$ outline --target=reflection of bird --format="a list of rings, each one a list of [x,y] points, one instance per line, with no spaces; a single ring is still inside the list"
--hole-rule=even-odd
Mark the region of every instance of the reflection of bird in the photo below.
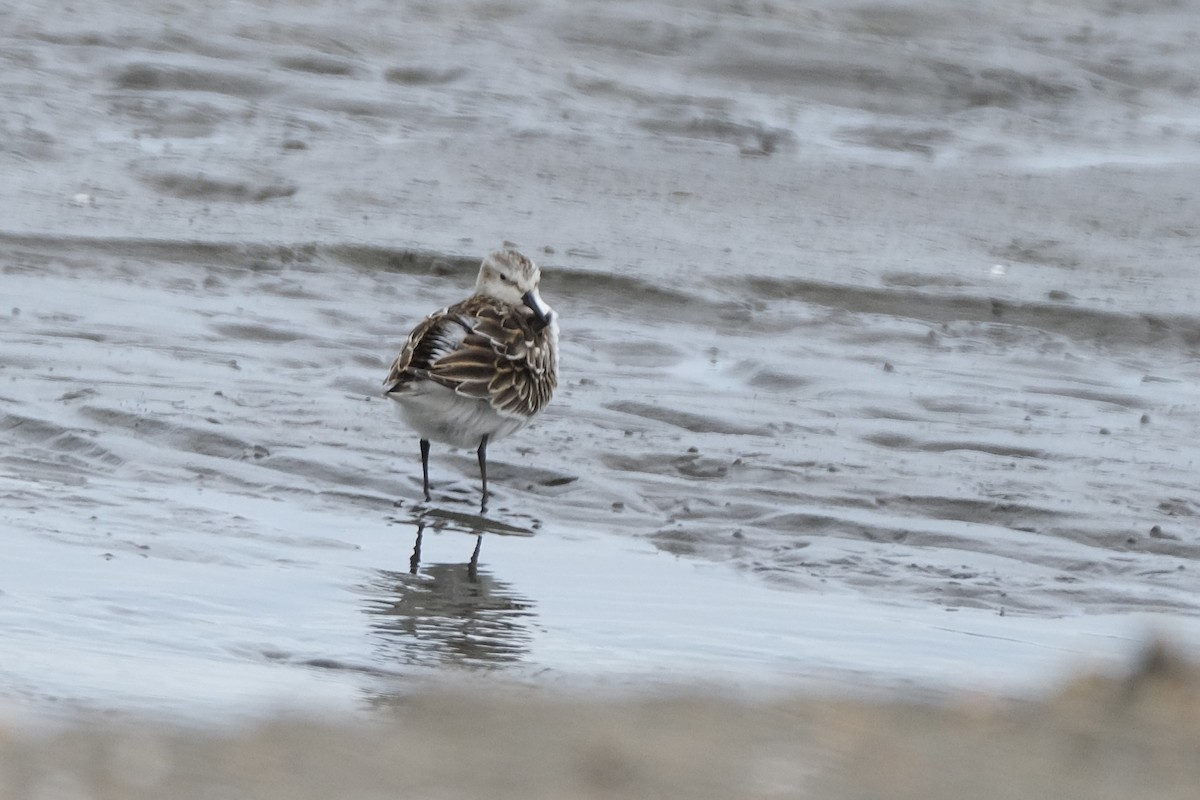
[[[481,264],[473,296],[428,316],[413,329],[385,380],[385,394],[394,401],[403,420],[419,434],[425,500],[431,500],[428,473],[429,440],[477,450],[482,486],[482,506],[487,504],[486,444],[519,430],[547,405],[557,384],[557,315],[539,295],[540,270],[533,261],[512,250],[490,253]]]
[[[477,535],[469,564],[439,563],[422,566],[420,562],[424,523],[419,523],[408,573],[382,570],[372,589],[381,595],[368,606],[373,628],[384,641],[390,657],[412,664],[456,664],[467,666],[487,667],[519,662],[527,652],[530,638],[529,620],[534,614],[532,602],[513,593],[510,586],[477,567],[483,535]]]
[[[416,537],[410,561],[410,574],[417,576],[421,561],[421,552],[425,523],[421,520],[418,524]],[[478,560],[482,544],[483,535],[477,532],[475,546],[468,564],[468,578],[471,582],[475,582],[477,578]]]

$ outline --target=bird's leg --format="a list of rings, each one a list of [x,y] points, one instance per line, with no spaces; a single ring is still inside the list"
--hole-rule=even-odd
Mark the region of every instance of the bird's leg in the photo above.
[[[426,439],[420,439],[420,449],[423,477],[423,484],[424,494],[426,502],[431,502],[429,479],[428,460],[430,448],[430,442]]]
[[[419,569],[421,557],[421,551],[423,535],[425,524],[423,520],[418,523],[416,538],[412,554],[410,558],[410,573],[416,575]]]
[[[477,582],[478,561],[482,542],[482,534],[479,534],[468,566],[468,578],[470,582]]]
[[[486,510],[488,497],[486,463],[486,449],[488,441],[488,437],[485,433],[482,438],[477,451],[479,465],[482,485],[482,490],[481,511]]]

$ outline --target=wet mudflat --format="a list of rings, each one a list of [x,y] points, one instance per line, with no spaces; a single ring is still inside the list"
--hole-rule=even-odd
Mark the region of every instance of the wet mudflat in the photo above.
[[[3,6],[6,212],[0,236],[0,519],[6,531],[0,583],[4,697],[39,714],[97,710],[209,719],[287,708],[357,710],[395,703],[426,677],[498,678],[562,687],[819,686],[932,694],[976,688],[1029,692],[1070,666],[1128,656],[1153,629],[1192,639],[1197,627],[1200,284],[1195,275],[1198,121],[1188,116],[1197,65],[1195,10],[1058,4],[1023,19],[946,4],[744,9],[536,2],[458,8],[364,3],[105,10]],[[378,394],[388,360],[418,317],[465,294],[481,254],[509,239],[544,266],[544,294],[563,316],[563,380],[557,400],[535,426],[492,449],[493,508],[478,517],[473,453],[434,452],[435,502],[421,506],[415,442]]]

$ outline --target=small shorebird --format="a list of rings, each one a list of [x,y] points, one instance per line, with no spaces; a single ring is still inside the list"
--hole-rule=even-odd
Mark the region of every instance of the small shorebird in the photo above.
[[[487,503],[486,451],[488,443],[520,430],[549,403],[557,382],[557,315],[539,295],[540,270],[534,262],[512,249],[490,253],[481,264],[473,296],[429,315],[413,329],[384,382],[386,396],[394,400],[400,417],[419,434],[425,501],[431,501],[428,466],[430,440],[477,450],[482,486],[482,509]]]

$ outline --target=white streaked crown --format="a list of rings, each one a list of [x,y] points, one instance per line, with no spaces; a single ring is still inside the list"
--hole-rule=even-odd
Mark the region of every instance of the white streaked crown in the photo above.
[[[514,306],[521,306],[525,304],[524,296],[530,292],[540,301],[538,290],[540,279],[540,269],[532,260],[515,251],[505,250],[491,253],[482,262],[475,286],[476,293],[497,299]]]

